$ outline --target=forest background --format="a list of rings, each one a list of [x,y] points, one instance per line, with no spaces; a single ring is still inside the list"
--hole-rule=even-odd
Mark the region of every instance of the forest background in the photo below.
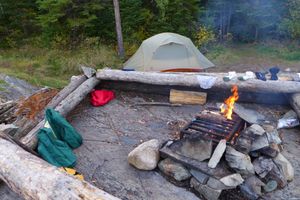
[[[238,71],[253,70],[260,70],[273,65],[278,65],[287,70],[300,70],[300,60],[300,0],[119,0],[121,22],[125,53],[125,57],[118,57],[117,40],[113,0],[15,0],[11,1],[0,0],[0,72],[19,77],[39,86],[48,86],[60,88],[67,83],[70,76],[79,73],[79,65],[88,65],[98,69],[103,67],[120,68],[123,62],[135,52],[143,40],[160,32],[175,32],[191,38],[198,49],[217,65],[216,71],[223,71],[234,70]]]

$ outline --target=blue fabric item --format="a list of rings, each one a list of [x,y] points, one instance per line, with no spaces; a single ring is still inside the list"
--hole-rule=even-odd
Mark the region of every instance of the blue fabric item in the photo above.
[[[280,69],[279,68],[275,66],[275,67],[270,68],[269,70],[271,74],[271,80],[278,80],[278,78],[277,74],[279,73]]]
[[[255,74],[257,78],[258,79],[264,81],[266,81],[266,76],[265,78],[266,73],[259,72],[255,72]]]

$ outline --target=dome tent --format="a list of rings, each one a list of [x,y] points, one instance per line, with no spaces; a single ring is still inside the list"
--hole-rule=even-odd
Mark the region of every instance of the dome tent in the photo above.
[[[124,64],[124,69],[133,69],[139,71],[161,71],[171,69],[194,69],[199,70],[215,66],[214,64],[207,59],[195,46],[190,39],[184,36],[178,34],[172,33],[162,33],[153,36],[143,41],[141,45],[134,55]]]

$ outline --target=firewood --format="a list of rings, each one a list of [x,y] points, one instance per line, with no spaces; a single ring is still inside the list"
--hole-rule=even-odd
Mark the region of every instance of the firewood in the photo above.
[[[15,192],[21,195],[25,199],[31,200],[42,199],[70,199],[79,200],[83,199],[88,200],[97,200],[101,199],[106,200],[117,200],[119,199],[94,186],[87,182],[78,179],[61,171],[56,167],[52,166],[46,162],[26,151],[7,138],[0,137],[0,160],[0,178]]]
[[[171,88],[170,95],[170,101],[171,103],[184,104],[197,104],[204,105],[206,102],[207,97],[207,93],[201,92],[187,91],[183,91],[172,89]]]

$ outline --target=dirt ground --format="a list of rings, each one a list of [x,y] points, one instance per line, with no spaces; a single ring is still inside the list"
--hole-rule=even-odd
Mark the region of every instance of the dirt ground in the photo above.
[[[138,171],[127,163],[127,155],[132,149],[143,141],[155,138],[162,142],[175,136],[178,129],[174,125],[182,125],[186,122],[191,120],[195,114],[205,107],[202,106],[163,107],[155,106],[134,106],[135,102],[150,101],[168,101],[165,96],[149,96],[140,94],[125,92],[117,92],[117,98],[104,107],[92,107],[89,103],[88,98],[83,102],[70,114],[69,119],[74,126],[82,135],[84,139],[84,144],[79,148],[74,151],[78,157],[77,170],[83,174],[86,180],[112,194],[122,199],[134,200],[143,199],[170,199],[177,200],[181,199],[190,200],[199,198],[189,191],[171,184],[156,171]],[[298,146],[300,142],[300,129],[295,129],[285,130],[280,131],[285,147],[283,154],[290,160],[295,169],[295,180],[288,184],[287,188],[265,195],[266,199],[300,199],[300,192],[297,187],[300,183],[300,167],[299,169],[300,160],[298,157],[300,150]],[[270,106],[249,104],[244,106],[249,108],[253,108],[262,113],[271,121],[275,123],[278,118],[288,110],[288,107]],[[211,102],[204,106],[213,106],[216,102]]]
[[[159,174],[157,170],[149,172],[137,170],[129,165],[127,161],[127,155],[132,149],[143,141],[155,138],[164,141],[175,136],[181,126],[192,119],[195,114],[205,107],[201,106],[163,107],[155,106],[134,106],[135,103],[146,101],[168,101],[167,96],[157,96],[125,92],[117,92],[117,98],[104,107],[92,107],[89,103],[88,98],[84,101],[67,117],[74,126],[82,135],[84,139],[83,145],[74,151],[78,158],[76,169],[84,175],[86,180],[98,187],[122,199],[134,200],[141,199],[172,199],[176,200],[183,199],[187,200],[200,199],[197,196],[183,188],[177,187],[169,182]],[[292,164],[295,170],[295,180],[289,184],[286,188],[265,195],[265,199],[288,199],[295,200],[300,199],[300,190],[298,189],[300,184],[300,150],[299,146],[300,142],[300,128],[296,129],[286,129],[280,130],[284,145],[284,149],[283,153]],[[248,104],[244,107],[252,108],[262,113],[274,122],[289,109],[289,107]],[[11,191],[3,182],[0,188],[0,200],[15,200],[23,199]],[[215,105],[215,102],[210,102],[206,106]]]

